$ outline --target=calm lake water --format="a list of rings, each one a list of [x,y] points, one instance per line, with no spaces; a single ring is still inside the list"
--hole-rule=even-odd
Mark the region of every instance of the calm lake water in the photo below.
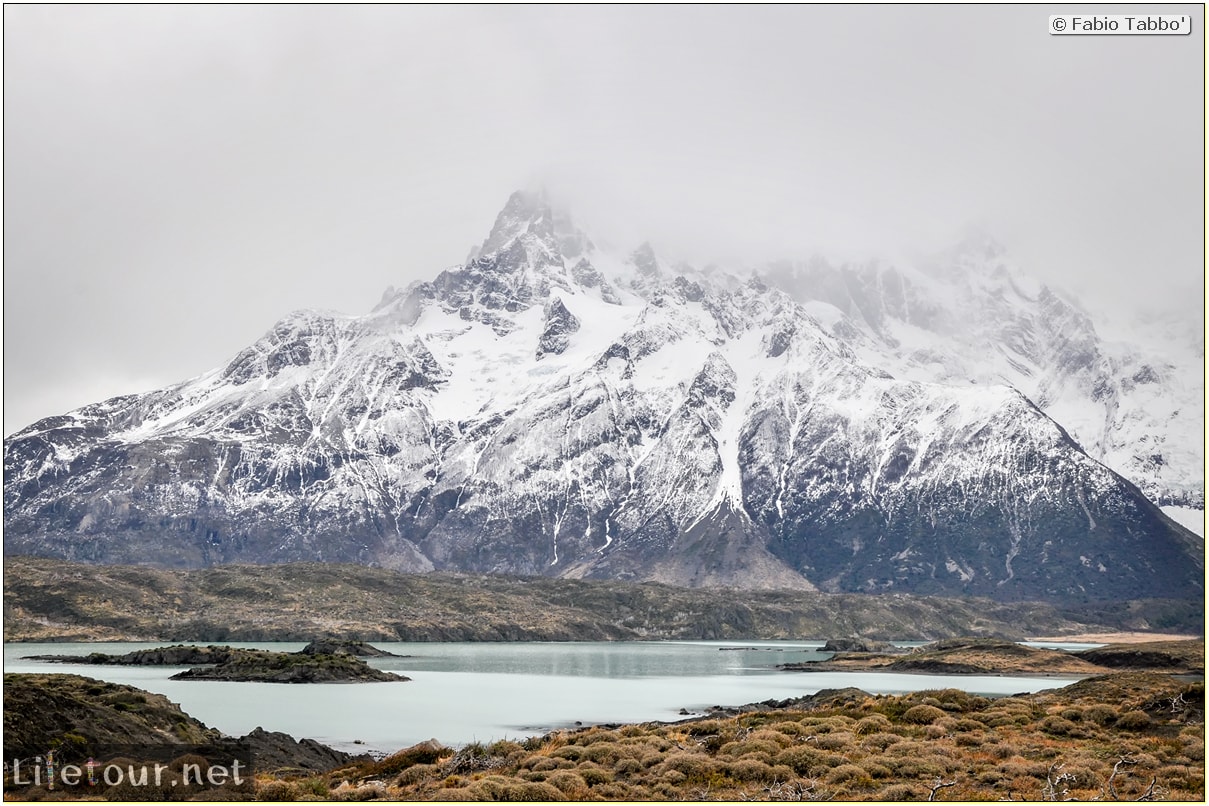
[[[257,727],[313,739],[346,750],[390,752],[433,737],[448,745],[536,735],[576,724],[678,720],[682,707],[696,714],[714,705],[734,705],[806,695],[822,689],[855,686],[875,694],[952,687],[987,695],[1003,695],[1065,686],[1077,677],[1031,678],[854,673],[796,673],[775,670],[775,664],[825,659],[821,642],[758,641],[752,642],[375,643],[379,648],[408,657],[367,659],[377,668],[406,674],[412,682],[308,685],[168,680],[184,667],[133,667],[56,664],[24,660],[21,656],[45,654],[80,655],[96,652],[116,654],[163,645],[159,643],[5,644],[4,672],[70,672],[165,694],[192,716],[231,735],[242,735]],[[304,643],[238,643],[230,645],[289,651],[300,651]]]

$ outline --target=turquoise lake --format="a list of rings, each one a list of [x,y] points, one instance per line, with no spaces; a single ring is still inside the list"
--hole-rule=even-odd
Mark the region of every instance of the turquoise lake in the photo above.
[[[46,654],[83,655],[93,652],[120,654],[165,643],[29,643],[5,645],[4,672],[72,673],[135,686],[167,696],[193,717],[230,735],[242,735],[257,727],[314,739],[344,750],[390,752],[433,737],[448,745],[522,738],[577,724],[683,720],[682,708],[696,715],[715,705],[734,705],[800,696],[828,688],[854,686],[876,694],[951,687],[994,696],[1056,688],[1074,681],[1076,677],[953,676],[865,673],[810,673],[778,671],[776,664],[825,659],[821,642],[799,641],[685,642],[459,643],[374,643],[380,648],[405,657],[368,659],[374,667],[407,675],[411,682],[308,685],[169,680],[184,667],[131,667],[49,663],[25,660],[21,656]],[[230,645],[284,651],[300,651],[304,643],[234,643]]]

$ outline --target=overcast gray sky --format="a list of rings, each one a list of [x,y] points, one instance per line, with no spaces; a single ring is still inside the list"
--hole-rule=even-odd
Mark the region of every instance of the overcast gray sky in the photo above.
[[[607,236],[640,239],[700,256],[806,254],[816,248],[857,257],[887,249],[938,245],[972,221],[992,230],[1036,274],[1112,305],[1163,308],[1204,317],[1204,20],[1200,6],[1145,7],[1194,15],[1193,34],[1186,37],[1051,37],[1047,15],[1091,7],[537,7],[7,6],[4,11],[4,432],[109,396],[163,386],[218,366],[293,309],[311,307],[366,313],[388,285],[401,286],[458,262],[482,239],[512,189],[545,185]]]

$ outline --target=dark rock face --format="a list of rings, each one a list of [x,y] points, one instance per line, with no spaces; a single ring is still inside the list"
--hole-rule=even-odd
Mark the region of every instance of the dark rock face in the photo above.
[[[567,348],[572,334],[580,329],[580,321],[568,311],[560,298],[554,297],[545,307],[545,325],[536,350],[536,358],[539,360],[548,354],[560,354]]]

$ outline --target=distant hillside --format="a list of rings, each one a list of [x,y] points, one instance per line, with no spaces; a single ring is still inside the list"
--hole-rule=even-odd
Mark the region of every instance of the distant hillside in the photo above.
[[[24,557],[8,557],[4,567],[5,641],[54,641],[127,640],[174,641],[303,640],[325,637],[394,641],[632,640],[644,639],[817,639],[854,636],[878,639],[930,640],[961,635],[1015,638],[1103,630],[1202,631],[1203,613],[1200,602],[1144,601],[1063,610],[1047,604],[897,595],[845,595],[798,591],[753,591],[686,589],[651,583],[433,574],[413,575],[366,567],[304,563],[266,566],[226,566],[201,570],[168,570],[131,566],[98,566]]]

